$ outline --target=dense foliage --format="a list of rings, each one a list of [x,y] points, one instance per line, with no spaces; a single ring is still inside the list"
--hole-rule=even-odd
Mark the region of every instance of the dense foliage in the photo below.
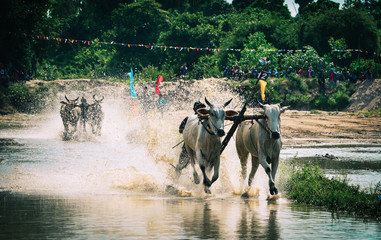
[[[381,182],[378,184],[368,192],[361,190],[359,186],[349,184],[345,177],[341,178],[337,177],[331,179],[327,178],[319,168],[315,166],[305,166],[295,170],[290,177],[286,185],[286,188],[289,196],[299,202],[326,207],[331,210],[336,211],[345,211],[359,215],[366,215],[378,217],[381,215],[381,203],[378,198],[381,194]]]
[[[0,10],[0,24],[4,27],[0,33],[0,61],[4,67],[10,69],[9,77],[5,77],[3,81],[13,81],[24,78],[32,69],[32,58],[37,57],[38,79],[49,80],[60,78],[76,78],[80,77],[126,79],[132,66],[138,81],[156,80],[158,74],[164,75],[166,81],[177,80],[180,67],[187,62],[188,78],[197,79],[209,77],[223,77],[226,66],[261,70],[261,65],[258,60],[265,57],[270,63],[268,67],[279,71],[279,76],[290,67],[297,71],[311,67],[316,70],[321,60],[327,73],[330,68],[362,71],[370,65],[379,71],[381,43],[381,3],[376,0],[361,0],[347,1],[341,9],[337,3],[327,0],[301,0],[295,1],[299,6],[299,13],[293,18],[283,0],[254,1],[240,0],[233,0],[231,4],[224,0],[181,0],[177,1],[161,0],[105,0],[38,0],[34,1],[14,0],[4,2]],[[296,102],[307,101],[307,106],[330,109],[340,109],[348,100],[352,87],[345,85],[337,89],[334,94],[322,96],[314,94],[310,86],[316,86],[316,80],[302,80],[295,76],[289,76],[277,80],[269,87],[274,99],[280,99],[284,92],[291,93],[290,100]],[[127,46],[119,43],[133,44]]]
[[[131,67],[139,70],[150,65],[154,66],[170,75],[178,74],[178,69],[186,61],[190,72],[194,69],[198,72],[193,76],[204,77],[210,69],[200,70],[200,64],[216,65],[220,74],[226,65],[238,64],[242,68],[248,65],[253,68],[258,63],[256,59],[271,54],[264,49],[272,49],[274,67],[279,69],[289,64],[292,53],[275,56],[278,50],[309,49],[327,61],[327,65],[331,64],[340,67],[344,64],[348,65],[356,59],[357,54],[347,54],[346,61],[340,61],[339,53],[333,51],[331,42],[339,39],[343,44],[337,47],[363,50],[362,58],[372,59],[377,62],[380,51],[380,16],[381,7],[379,1],[349,1],[342,9],[335,3],[328,0],[310,1],[295,1],[300,5],[299,14],[292,18],[283,0],[257,1],[234,0],[231,5],[223,0],[193,1],[188,0],[176,1],[159,1],[150,0],[128,1],[73,0],[69,1],[51,0],[25,1],[23,0],[5,1],[1,9],[1,24],[3,28],[0,38],[1,49],[0,61],[6,64],[11,63],[19,69],[30,70],[32,57],[37,56],[39,67],[47,77],[69,77],[73,75],[100,76],[118,76]],[[84,44],[71,44],[54,41],[44,41],[35,37],[42,36],[106,42],[125,42],[137,44],[225,49],[243,49],[243,51],[180,51],[176,49],[152,49],[114,45],[89,46]],[[295,63],[297,68],[303,63]],[[216,74],[214,69],[211,74]]]

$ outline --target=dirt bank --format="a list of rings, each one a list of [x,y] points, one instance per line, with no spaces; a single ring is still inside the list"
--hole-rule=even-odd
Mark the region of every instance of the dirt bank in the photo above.
[[[319,114],[311,114],[310,112],[300,111],[288,111],[281,117],[282,125],[282,133],[285,145],[305,146],[310,145],[381,145],[381,117],[362,117],[346,112],[319,112]]]
[[[376,109],[381,107],[381,94],[380,96],[381,88],[381,79],[372,79],[374,80],[370,80],[360,81],[356,83],[356,89],[355,93],[351,96],[349,105],[347,108],[348,111],[357,111],[362,110],[366,111]]]

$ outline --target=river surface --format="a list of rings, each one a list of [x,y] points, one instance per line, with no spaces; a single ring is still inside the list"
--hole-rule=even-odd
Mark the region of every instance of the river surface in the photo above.
[[[342,213],[334,213],[318,208],[296,203],[282,196],[276,201],[267,201],[267,177],[260,166],[253,185],[260,192],[258,197],[243,199],[235,193],[240,191],[240,168],[233,142],[229,144],[222,157],[220,178],[211,187],[212,195],[205,195],[202,186],[193,184],[191,166],[184,170],[178,180],[170,163],[175,164],[182,146],[172,148],[182,139],[176,129],[184,116],[182,112],[165,115],[158,113],[142,118],[130,116],[116,109],[113,102],[105,103],[105,119],[101,137],[95,137],[90,133],[80,133],[74,141],[62,141],[63,127],[58,115],[53,113],[38,116],[32,125],[21,128],[0,130],[0,239],[325,239],[381,239],[381,224],[379,220],[349,216]],[[285,146],[281,153],[281,164],[295,157],[316,162],[329,175],[341,174],[344,170],[351,183],[360,184],[364,189],[381,180],[381,147],[298,148]],[[279,177],[285,174],[280,166]],[[327,153],[335,158],[321,157]],[[167,191],[169,185],[177,191]]]

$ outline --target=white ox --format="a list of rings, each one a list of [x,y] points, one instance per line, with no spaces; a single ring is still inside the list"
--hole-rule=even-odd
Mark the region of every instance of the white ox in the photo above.
[[[249,187],[251,186],[252,180],[258,168],[259,164],[261,164],[269,178],[270,195],[279,194],[274,182],[279,162],[279,156],[282,145],[280,130],[280,114],[284,112],[288,107],[283,107],[279,104],[271,105],[267,104],[263,105],[259,103],[262,109],[260,113],[264,115],[264,119],[260,119],[256,122],[252,121],[243,121],[238,127],[236,137],[236,148],[241,163],[242,173],[242,180],[246,180],[247,168],[247,162],[248,154],[251,153],[252,163],[252,168],[248,180]]]
[[[183,136],[186,149],[190,157],[193,170],[194,182],[198,185],[200,181],[195,166],[195,157],[198,162],[203,175],[204,192],[209,194],[211,193],[209,189],[212,184],[218,179],[219,175],[220,156],[221,142],[220,138],[225,135],[224,128],[225,113],[224,108],[230,103],[232,99],[222,105],[217,105],[211,104],[205,97],[205,101],[210,108],[209,110],[203,108],[198,110],[199,116],[195,115],[189,116],[183,132]],[[207,177],[206,170],[210,172],[213,167],[215,169],[211,180]],[[200,121],[199,117],[205,119]]]

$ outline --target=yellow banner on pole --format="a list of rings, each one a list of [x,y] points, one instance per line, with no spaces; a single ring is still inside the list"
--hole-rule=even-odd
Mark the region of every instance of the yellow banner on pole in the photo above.
[[[260,80],[259,80],[261,92],[261,95],[262,101],[265,101],[265,90],[267,83],[266,81]]]

